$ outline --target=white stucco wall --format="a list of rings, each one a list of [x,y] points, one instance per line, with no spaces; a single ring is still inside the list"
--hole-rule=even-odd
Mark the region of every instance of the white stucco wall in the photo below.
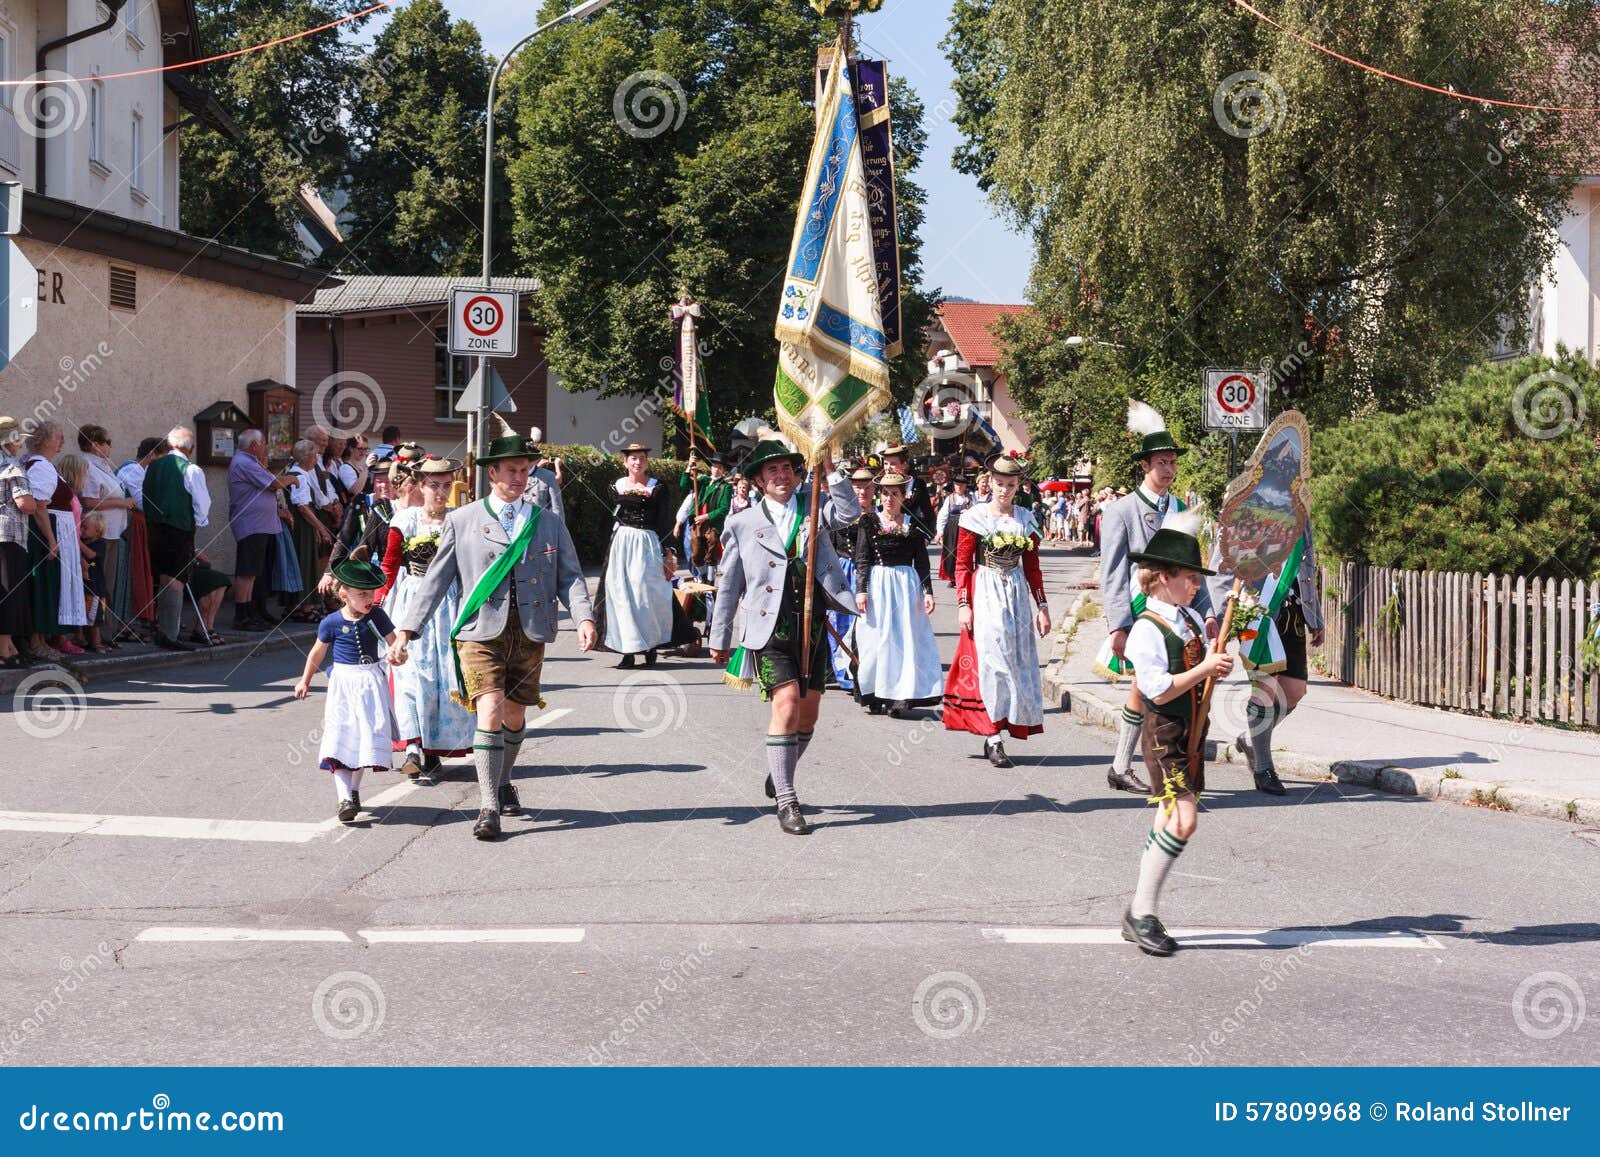
[[[1594,200],[1600,181],[1578,185],[1571,198],[1568,213],[1558,225],[1558,248],[1544,281],[1539,307],[1542,312],[1543,338],[1541,352],[1553,357],[1558,343],[1592,358],[1596,355],[1595,330],[1595,299],[1592,276],[1600,260],[1600,232],[1593,228]]]

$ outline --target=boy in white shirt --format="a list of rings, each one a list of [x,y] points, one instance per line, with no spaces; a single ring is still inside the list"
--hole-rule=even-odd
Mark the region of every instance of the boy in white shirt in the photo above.
[[[1192,836],[1197,823],[1198,797],[1204,788],[1203,732],[1200,737],[1199,754],[1191,765],[1188,752],[1204,680],[1225,677],[1232,669],[1234,658],[1224,651],[1207,651],[1204,622],[1190,606],[1202,586],[1202,577],[1215,573],[1201,566],[1200,544],[1192,531],[1198,528],[1199,512],[1187,511],[1174,517],[1153,535],[1143,551],[1128,554],[1139,566],[1137,581],[1146,598],[1144,608],[1131,627],[1125,649],[1145,711],[1141,740],[1143,758],[1159,807],[1144,847],[1136,892],[1123,918],[1122,936],[1150,955],[1169,956],[1179,948],[1156,915],[1157,898],[1166,876]]]

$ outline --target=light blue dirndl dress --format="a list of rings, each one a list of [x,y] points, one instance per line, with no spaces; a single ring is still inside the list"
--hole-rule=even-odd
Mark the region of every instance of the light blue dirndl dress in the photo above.
[[[466,755],[471,749],[476,717],[449,697],[456,684],[450,636],[463,599],[460,582],[455,581],[419,634],[408,646],[408,662],[393,669],[394,703],[398,742],[420,741],[424,754],[444,757]],[[391,620],[400,620],[437,547],[425,547],[404,552],[395,584],[383,603]],[[390,525],[390,535],[400,534],[400,544],[436,528],[423,525],[421,507],[410,507],[397,511]]]

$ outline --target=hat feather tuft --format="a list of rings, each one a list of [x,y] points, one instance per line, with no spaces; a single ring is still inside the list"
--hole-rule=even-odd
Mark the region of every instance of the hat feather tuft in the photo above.
[[[1127,427],[1132,433],[1141,438],[1167,429],[1166,421],[1161,414],[1148,404],[1129,398],[1128,405]]]
[[[1197,537],[1206,517],[1203,505],[1197,505],[1171,515],[1163,521],[1162,528],[1175,530],[1193,537]]]

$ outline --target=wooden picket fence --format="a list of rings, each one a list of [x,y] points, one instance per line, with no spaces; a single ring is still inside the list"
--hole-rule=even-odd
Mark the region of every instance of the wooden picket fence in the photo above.
[[[1600,672],[1583,672],[1579,655],[1583,642],[1596,626],[1590,609],[1600,598],[1600,582],[1404,570],[1345,563],[1336,570],[1322,568],[1322,602],[1327,629],[1323,655],[1329,674],[1349,684],[1406,702],[1525,720],[1600,728]]]

